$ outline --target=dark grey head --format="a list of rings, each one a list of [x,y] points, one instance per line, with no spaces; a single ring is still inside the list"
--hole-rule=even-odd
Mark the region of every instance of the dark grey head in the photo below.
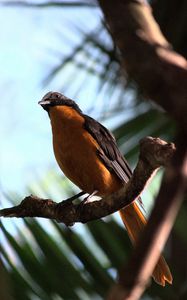
[[[58,92],[48,92],[42,99],[42,100],[37,103],[43,106],[41,107],[49,113],[50,107],[57,106],[68,106],[73,108],[77,111],[81,113],[81,111],[78,105],[72,100],[66,97],[62,94]]]

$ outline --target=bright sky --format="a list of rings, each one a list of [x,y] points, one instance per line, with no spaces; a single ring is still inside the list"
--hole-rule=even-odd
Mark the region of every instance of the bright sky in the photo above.
[[[0,13],[1,25],[1,41],[0,60],[1,70],[0,75],[1,103],[0,118],[1,122],[0,131],[1,148],[0,153],[0,169],[1,167],[0,182],[2,191],[16,191],[20,194],[24,194],[24,187],[29,183],[35,180],[38,174],[42,175],[49,168],[54,167],[58,170],[52,151],[50,126],[47,114],[39,107],[37,103],[46,92],[50,90],[56,90],[59,86],[59,82],[53,82],[48,87],[42,88],[42,82],[53,68],[59,61],[59,57],[55,52],[57,49],[59,53],[68,53],[71,47],[71,43],[77,43],[80,38],[76,31],[74,34],[74,25],[92,30],[96,27],[98,20],[98,11],[95,9],[91,11],[84,9],[44,9],[18,8],[14,7],[1,7]],[[82,107],[86,107],[86,101],[84,95],[79,98]],[[68,97],[73,96],[73,91],[70,91]],[[89,94],[88,90],[85,95]]]

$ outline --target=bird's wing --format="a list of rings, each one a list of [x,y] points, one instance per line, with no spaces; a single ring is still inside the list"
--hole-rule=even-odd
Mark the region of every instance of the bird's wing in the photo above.
[[[126,182],[131,178],[132,172],[127,162],[119,150],[114,137],[105,127],[98,122],[92,118],[86,115],[84,115],[85,121],[85,125],[84,123],[85,128],[92,136],[97,142],[99,146],[98,153],[99,157],[100,157],[107,168],[115,173],[121,181]]]

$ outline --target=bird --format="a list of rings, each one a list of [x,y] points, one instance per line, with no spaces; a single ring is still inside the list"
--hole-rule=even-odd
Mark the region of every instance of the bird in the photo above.
[[[50,91],[38,102],[48,114],[51,122],[54,153],[56,160],[60,168],[67,178],[75,184],[81,191],[78,195],[88,194],[89,198],[96,195],[102,198],[115,192],[121,188],[128,182],[132,175],[131,169],[128,163],[118,148],[117,143],[112,133],[100,123],[88,115],[84,114],[76,102],[60,93]],[[119,211],[122,220],[125,226],[130,239],[133,244],[136,244],[147,221],[139,203],[140,198],[135,200],[130,204]],[[163,256],[160,256],[152,275],[155,282],[163,286],[167,283],[172,284],[172,275],[168,266]]]

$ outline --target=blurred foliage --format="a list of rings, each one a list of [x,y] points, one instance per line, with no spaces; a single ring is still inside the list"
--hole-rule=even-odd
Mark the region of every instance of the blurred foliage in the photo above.
[[[48,220],[30,219],[8,221],[1,220],[2,242],[0,246],[2,262],[6,269],[9,276],[12,288],[12,297],[16,300],[57,300],[61,299],[70,300],[103,299],[117,275],[117,271],[127,259],[132,249],[131,245],[124,230],[114,216],[83,225],[77,225],[72,228],[67,228],[60,224]],[[87,32],[82,24],[76,24],[72,30],[81,37],[78,44],[72,43],[72,48],[68,55],[58,50],[59,63],[52,68],[43,83],[47,86],[54,82],[59,83],[58,89],[68,94],[68,90],[74,90],[75,99],[83,92],[85,85],[94,90],[88,112],[109,124],[113,124],[113,132],[120,148],[132,166],[137,158],[138,140],[147,135],[158,136],[169,140],[174,137],[175,125],[166,113],[150,102],[146,102],[133,81],[126,78],[125,74],[120,70],[119,55],[113,44],[107,29],[103,20],[98,20],[98,25],[95,31]],[[144,299],[187,299],[187,241],[185,229],[187,225],[186,214],[186,204],[184,204],[166,249],[166,255],[174,275],[174,284],[164,289],[153,283],[144,295]],[[187,30],[185,14],[187,7],[186,0],[158,1],[152,1],[155,15],[166,35],[177,50],[186,56],[186,38]],[[75,192],[66,180],[61,178],[51,171],[43,180],[38,179],[37,183],[28,187],[27,192],[55,199]],[[95,1],[44,1],[40,2],[14,1],[14,4],[43,9],[59,5],[59,9],[69,6],[77,8],[84,6],[95,10]],[[19,197],[9,193],[7,197],[10,204],[20,202]],[[156,191],[154,185],[158,185],[157,181],[152,183],[152,192]],[[62,84],[62,74],[67,74],[65,79]],[[56,53],[57,49],[48,49]],[[60,37],[63,44],[63,33]],[[12,2],[6,0],[6,5]]]
[[[28,218],[18,223],[18,220],[12,220],[13,229],[9,228],[4,220],[1,224],[1,230],[3,234],[2,244],[0,246],[2,258],[9,275],[13,290],[13,299],[40,299],[45,300],[52,299],[103,299],[117,275],[117,271],[120,267],[128,258],[131,252],[132,248],[131,244],[123,227],[116,220],[112,215],[104,219],[82,225],[78,224],[71,228],[66,227],[53,221]],[[46,198],[50,197],[51,193],[48,187],[50,182],[54,189],[58,190],[60,195],[62,191],[68,194],[71,188],[67,180],[57,176],[52,170],[42,181],[39,180],[34,184],[28,188],[28,193],[32,192],[36,194],[38,188],[43,188],[42,195]],[[168,288],[164,289],[159,287],[154,283],[147,294],[156,300],[159,295],[160,299],[164,299]],[[16,198],[13,194],[7,197],[11,205]],[[168,295],[173,293],[173,290],[169,289]],[[62,182],[63,188],[58,184]]]

